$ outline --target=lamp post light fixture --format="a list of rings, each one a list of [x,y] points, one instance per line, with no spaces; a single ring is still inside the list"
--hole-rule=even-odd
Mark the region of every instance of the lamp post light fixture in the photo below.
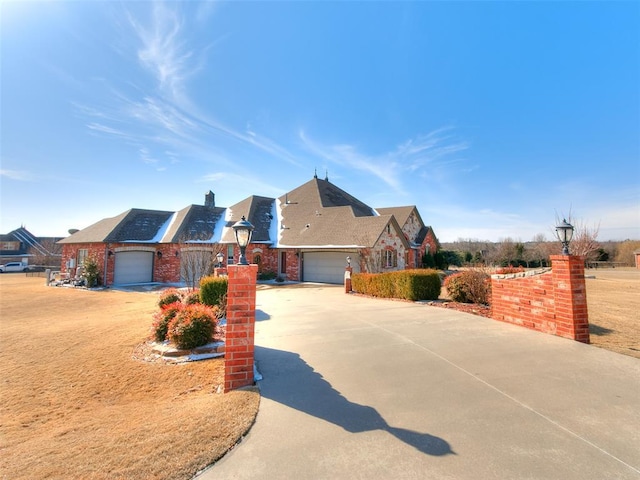
[[[347,265],[349,268],[351,265],[351,257],[349,256],[346,257]]]
[[[569,243],[573,236],[574,231],[574,227],[564,219],[556,228],[555,227],[558,238],[561,242],[563,246],[562,255],[569,255]]]
[[[237,243],[240,249],[240,254],[238,262],[239,265],[249,265],[245,256],[245,251],[250,242],[252,233],[254,226],[244,218],[246,216],[242,216],[241,220],[235,223],[232,227],[235,233]]]
[[[218,252],[218,253],[216,256],[218,262],[218,266],[220,269],[223,265],[223,263],[224,255],[220,252]]]

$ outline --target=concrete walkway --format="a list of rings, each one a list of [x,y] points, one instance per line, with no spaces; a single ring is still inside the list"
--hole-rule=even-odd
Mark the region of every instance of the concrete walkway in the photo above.
[[[341,287],[300,285],[259,290],[257,295],[256,358],[264,379],[260,382],[262,398],[257,421],[244,441],[212,467],[199,476],[198,480],[225,479],[578,479],[640,479],[640,361],[591,346],[466,314],[424,305],[346,295]]]

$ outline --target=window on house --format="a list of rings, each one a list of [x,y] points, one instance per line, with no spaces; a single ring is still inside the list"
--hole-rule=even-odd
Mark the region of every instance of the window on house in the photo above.
[[[234,246],[231,244],[227,246],[227,264],[234,264]]]
[[[280,269],[280,273],[282,274],[286,274],[287,272],[287,257],[286,252],[281,252]]]
[[[395,250],[386,250],[385,253],[385,266],[386,268],[390,268],[397,267],[397,255]]]
[[[84,262],[88,255],[88,249],[79,249],[77,255],[77,265],[79,266],[84,264]]]

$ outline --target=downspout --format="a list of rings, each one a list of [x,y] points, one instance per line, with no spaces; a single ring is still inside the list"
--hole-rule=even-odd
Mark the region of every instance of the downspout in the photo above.
[[[109,243],[105,244],[104,263],[104,273],[103,280],[104,278],[103,285],[107,287],[107,282],[108,262],[107,264],[108,260]]]

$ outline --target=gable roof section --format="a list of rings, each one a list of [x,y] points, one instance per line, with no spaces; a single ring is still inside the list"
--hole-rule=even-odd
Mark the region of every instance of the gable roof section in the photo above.
[[[224,243],[235,243],[235,235],[233,231],[232,226],[244,216],[255,227],[251,238],[252,243],[273,243],[277,240],[271,237],[271,230],[272,222],[276,222],[275,217],[275,199],[267,197],[257,196],[250,196],[244,200],[230,207],[227,212],[225,219],[225,226],[221,241]]]
[[[161,243],[202,242],[213,242],[220,238],[221,232],[217,231],[216,227],[224,216],[225,212],[225,208],[197,205],[191,205],[175,213],[173,218],[162,238]]]
[[[409,206],[393,207],[377,208],[376,209],[377,212],[382,215],[394,215],[398,222],[401,227],[405,225],[407,221],[411,214],[415,212],[416,215],[421,225],[425,225],[422,220],[415,205]]]

